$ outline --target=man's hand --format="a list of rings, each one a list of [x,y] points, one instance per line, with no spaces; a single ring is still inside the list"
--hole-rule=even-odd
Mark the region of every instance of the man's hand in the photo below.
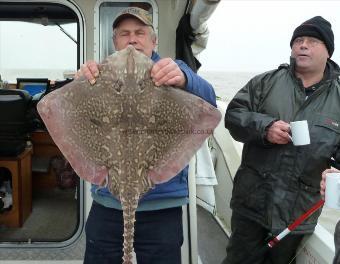
[[[270,142],[274,144],[286,144],[290,142],[291,140],[289,135],[290,129],[290,125],[287,123],[281,120],[274,122],[267,130],[266,139]]]
[[[326,185],[326,174],[329,173],[336,172],[340,172],[339,170],[332,168],[331,169],[327,169],[322,172],[322,180],[320,182],[320,193],[322,196],[324,200]]]
[[[96,80],[96,79],[99,75],[99,71],[97,63],[94,61],[87,61],[86,63],[82,65],[75,75],[75,79],[77,79],[81,77],[85,77],[90,83],[91,85],[95,84]]]
[[[160,60],[154,64],[151,70],[151,76],[156,86],[166,85],[179,87],[180,88],[185,88],[186,82],[186,78],[181,70],[175,62],[170,58],[165,58]]]

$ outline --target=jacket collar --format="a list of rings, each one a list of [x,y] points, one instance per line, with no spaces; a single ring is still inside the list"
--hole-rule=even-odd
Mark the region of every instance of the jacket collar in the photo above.
[[[338,64],[332,60],[330,59],[328,59],[326,65],[323,80],[321,81],[324,81],[336,79],[340,76],[340,68]],[[290,58],[290,71],[293,76],[295,76],[295,68],[296,62],[295,58],[291,57]]]
[[[151,60],[155,62],[159,61],[160,60],[160,56],[158,54],[158,52],[157,54],[154,50],[152,53]]]

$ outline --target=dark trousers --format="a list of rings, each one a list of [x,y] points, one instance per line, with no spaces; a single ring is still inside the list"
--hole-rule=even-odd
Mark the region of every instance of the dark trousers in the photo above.
[[[183,242],[182,211],[181,207],[153,211],[137,212],[136,215],[134,245],[138,264],[181,264],[181,246]],[[85,228],[86,236],[86,248],[84,262],[86,264],[121,264],[123,255],[122,251],[123,239],[123,220],[122,211],[105,207],[95,202],[93,202]]]
[[[240,215],[233,213],[231,221],[232,234],[227,247],[227,256],[221,264],[239,264],[246,263],[247,260],[262,249],[266,245],[266,241],[269,231],[257,223]],[[295,235],[289,234],[280,241],[280,242],[271,249],[270,249],[263,255],[257,257],[253,264],[291,264],[295,263],[295,258],[296,250],[304,235]]]

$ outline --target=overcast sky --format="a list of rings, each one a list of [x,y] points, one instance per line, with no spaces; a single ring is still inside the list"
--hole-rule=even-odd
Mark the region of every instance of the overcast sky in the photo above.
[[[340,0],[327,1],[323,0],[266,0],[262,1],[254,0],[221,0],[212,16],[208,21],[210,35],[207,48],[200,54],[199,59],[202,64],[201,71],[261,72],[273,69],[282,63],[289,62],[290,50],[289,43],[294,29],[304,21],[319,14],[331,22],[335,36],[335,52],[331,58],[340,64]],[[27,29],[17,28],[13,24],[10,28],[4,23],[0,29],[7,38],[0,38],[0,58],[0,70],[2,65],[7,68],[17,67],[18,58],[27,57],[27,49],[21,49],[15,46],[21,44],[25,36],[31,34],[29,30],[33,30],[32,25],[27,25]],[[70,52],[74,53],[75,44],[69,39],[57,28],[53,31],[40,26],[39,31],[43,35],[51,34],[55,37],[59,36],[65,42],[57,41],[53,38],[46,38],[42,42],[40,37],[25,44],[28,49],[42,45],[47,48],[54,45],[47,41],[55,41],[60,49],[52,49],[55,56],[63,59],[61,65],[53,65],[54,68],[71,69],[76,68],[74,55],[65,55],[66,44],[71,46]],[[27,59],[26,64],[32,68],[32,63],[36,63],[38,68],[49,65],[46,61],[55,61],[50,59],[50,49],[46,50],[48,56],[42,54],[43,48],[40,55],[33,60]],[[16,50],[15,54],[6,52],[8,46]],[[73,31],[65,25],[66,31]],[[21,63],[26,63],[21,59]]]
[[[289,43],[293,32],[296,27],[306,20],[316,15],[320,15],[331,22],[335,38],[335,52],[331,58],[340,64],[340,18],[340,0],[328,1],[304,0],[300,1],[290,0],[281,1],[277,0],[258,1],[256,0],[249,1],[241,0],[236,1],[226,0],[222,0],[217,7],[213,16],[208,20],[208,24],[210,33],[207,49],[201,53],[199,58],[202,64],[201,71],[236,71],[259,72],[270,70],[285,62],[289,62],[290,50]]]

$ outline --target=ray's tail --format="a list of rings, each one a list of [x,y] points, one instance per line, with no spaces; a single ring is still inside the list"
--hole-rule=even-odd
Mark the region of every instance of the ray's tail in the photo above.
[[[121,202],[123,211],[124,231],[123,235],[124,239],[123,246],[123,264],[132,264],[133,253],[134,233],[135,214],[139,199],[139,194],[134,193],[132,198],[131,192],[130,195],[121,195]],[[128,198],[124,198],[124,196],[126,197]]]

